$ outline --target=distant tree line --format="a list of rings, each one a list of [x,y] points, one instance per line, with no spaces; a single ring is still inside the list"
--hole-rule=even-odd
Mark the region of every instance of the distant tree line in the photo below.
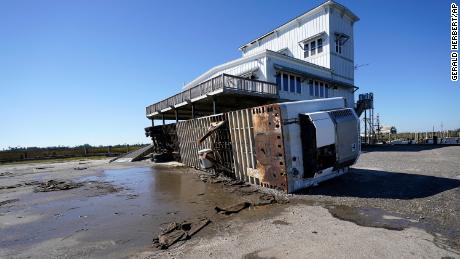
[[[432,132],[434,131],[414,132],[399,132],[395,134],[379,134],[378,139],[385,142],[389,141],[391,137],[391,140],[414,140],[423,144],[426,139],[432,139],[433,137],[437,137],[438,139],[447,138],[459,138],[460,136],[460,127],[459,129],[453,130],[438,131]]]
[[[0,163],[18,161],[65,158],[80,157],[88,157],[101,156],[114,157],[140,148],[148,144],[138,144],[130,145],[126,144],[122,145],[104,146],[92,146],[88,144],[72,147],[61,146],[53,147],[11,147],[6,150],[0,151]]]

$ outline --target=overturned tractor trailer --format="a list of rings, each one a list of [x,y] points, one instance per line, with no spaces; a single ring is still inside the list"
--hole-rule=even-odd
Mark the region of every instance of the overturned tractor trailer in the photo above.
[[[349,167],[356,162],[360,153],[359,120],[354,110],[346,107],[345,98],[332,98],[271,104],[216,115],[178,122],[175,127],[181,162],[188,166],[203,170],[212,170],[222,172],[233,177],[250,183],[291,193],[348,172]]]

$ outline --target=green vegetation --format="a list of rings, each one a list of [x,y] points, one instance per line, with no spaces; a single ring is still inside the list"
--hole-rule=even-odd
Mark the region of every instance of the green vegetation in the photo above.
[[[0,163],[15,162],[21,162],[37,160],[60,160],[64,159],[68,160],[93,158],[97,157],[101,158],[110,157],[114,157],[140,148],[146,146],[146,144],[128,145],[102,146],[95,147],[87,144],[82,146],[70,147],[52,147],[40,148],[36,147],[20,148],[11,148],[0,152]]]
[[[34,163],[47,164],[58,163],[63,162],[78,161],[97,160],[101,159],[105,159],[108,157],[106,156],[96,156],[84,157],[80,157],[76,156],[78,157],[55,158],[37,159],[33,159],[17,161],[13,161],[5,162],[7,161],[0,162],[0,165],[5,164],[30,164]]]

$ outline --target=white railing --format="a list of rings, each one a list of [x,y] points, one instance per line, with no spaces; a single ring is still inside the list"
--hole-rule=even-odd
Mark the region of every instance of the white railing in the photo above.
[[[220,89],[224,91],[236,91],[242,93],[265,95],[273,97],[278,95],[277,85],[273,83],[269,82],[244,78],[226,74],[222,74],[222,75],[212,78],[197,85],[159,102],[146,107],[146,115],[149,115],[180,103],[189,102],[193,99],[202,96]]]

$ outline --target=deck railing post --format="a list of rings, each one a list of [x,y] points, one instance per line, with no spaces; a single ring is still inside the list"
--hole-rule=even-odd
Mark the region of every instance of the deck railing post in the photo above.
[[[165,117],[163,112],[162,114],[162,120],[164,126],[165,124]]]
[[[222,82],[221,81],[223,91],[225,87],[225,74],[222,74],[221,78]]]
[[[195,117],[195,106],[192,102],[191,107],[191,112],[192,114],[191,115],[193,120]]]
[[[178,121],[178,109],[176,109],[174,110],[175,114],[175,118],[177,124]]]

